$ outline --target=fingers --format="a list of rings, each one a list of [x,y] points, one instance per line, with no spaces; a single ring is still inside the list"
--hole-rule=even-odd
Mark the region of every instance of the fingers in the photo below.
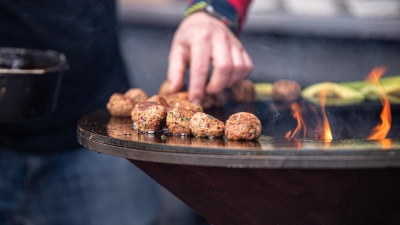
[[[236,47],[233,47],[231,50],[232,59],[233,63],[233,67],[232,78],[228,80],[227,85],[227,87],[232,87],[236,81],[243,79],[247,74],[248,70],[247,72],[246,66],[245,64],[242,50]]]
[[[212,94],[223,91],[226,87],[230,87],[239,80],[245,79],[250,73],[253,67],[252,61],[240,42],[228,28],[220,21],[204,13],[199,12],[188,17],[183,20],[175,34],[169,57],[169,63],[167,76],[170,86],[170,92],[177,92],[183,87],[185,71],[190,63],[190,76],[188,89],[189,93],[189,100],[194,101],[201,101],[205,92]],[[206,86],[210,62],[211,60],[213,64],[213,72],[209,82]]]
[[[197,42],[196,44],[191,46],[190,59],[190,68],[189,91],[189,100],[195,102],[199,103],[204,95],[205,86],[208,74],[210,61],[210,53],[211,51],[209,42]]]
[[[246,70],[245,74],[243,78],[244,79],[246,78],[250,75],[253,70],[253,63],[250,56],[249,56],[247,52],[243,49],[242,52],[242,58],[243,58]]]
[[[176,43],[172,43],[171,49],[169,57],[169,62],[168,67],[167,78],[169,82],[169,92],[172,93],[176,92],[182,89],[182,88],[184,84],[184,77],[188,59],[187,55],[187,51],[184,46],[180,45]]]
[[[228,38],[222,35],[223,38],[218,38],[213,41],[212,49],[213,71],[211,78],[207,86],[206,92],[211,94],[216,93],[223,91],[230,79],[233,71],[233,62],[231,52],[231,48],[230,43]]]
[[[215,49],[220,52],[213,53],[214,65],[214,71],[211,78],[210,82],[207,87],[207,93],[217,93],[221,91],[227,87],[232,87],[237,81],[242,80],[248,77],[251,72],[253,68],[252,62],[247,52],[243,49],[242,45],[235,40],[233,40],[231,45],[222,45],[220,42],[212,47],[219,46],[221,47]]]

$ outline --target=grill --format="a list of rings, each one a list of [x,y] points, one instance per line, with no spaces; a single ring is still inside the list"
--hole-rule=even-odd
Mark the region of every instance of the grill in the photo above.
[[[327,145],[326,141],[309,138],[281,138],[285,132],[294,128],[296,122],[291,116],[290,110],[280,107],[269,101],[240,104],[229,103],[223,108],[215,108],[208,112],[224,121],[229,115],[239,111],[246,111],[255,113],[263,123],[263,135],[256,141],[231,141],[223,138],[207,139],[173,136],[162,134],[149,135],[137,134],[132,130],[132,122],[128,119],[111,118],[107,111],[101,110],[87,115],[80,120],[78,126],[78,141],[84,146],[98,152],[126,158],[198,212],[214,225],[223,224],[399,224],[400,198],[399,192],[400,158],[399,105],[392,105],[392,128],[386,140],[390,143],[390,148],[384,146],[381,141],[364,139],[369,130],[379,122],[379,113],[382,107],[379,102],[368,102],[355,106],[331,107],[326,109],[332,126],[333,140]],[[306,120],[312,128],[314,121]]]

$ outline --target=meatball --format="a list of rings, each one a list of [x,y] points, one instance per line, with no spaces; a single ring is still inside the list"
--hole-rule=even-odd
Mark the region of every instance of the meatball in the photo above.
[[[119,93],[114,93],[110,98],[108,102],[106,107],[111,115],[117,117],[128,117],[130,116],[135,104],[135,102],[131,99],[124,95]]]
[[[222,92],[217,94],[216,94],[212,97],[214,97],[214,106],[217,107],[221,107],[225,106],[228,101],[228,93],[226,92]]]
[[[187,91],[181,91],[183,92],[178,92],[170,95],[170,96],[175,97],[178,99],[183,100],[187,100],[189,99],[189,95]]]
[[[214,107],[215,103],[215,99],[214,99],[213,95],[207,94],[203,97],[201,104],[202,108],[206,110],[206,109],[210,109],[210,108]]]
[[[262,127],[261,124],[260,120],[253,114],[245,112],[241,112],[231,115],[229,118],[226,122],[225,129],[225,134],[229,140],[254,140],[258,139],[261,134]]]
[[[191,102],[187,100],[181,100],[183,101],[175,102],[175,105],[174,103],[173,107],[178,108],[178,107],[187,109],[188,110],[195,112],[203,112],[203,109],[201,105],[197,103]]]
[[[237,82],[230,90],[233,101],[239,103],[250,103],[254,101],[255,99],[255,88],[253,82],[249,80],[244,80]]]
[[[219,92],[221,93],[213,94],[205,94],[201,103],[202,108],[205,109],[209,109],[213,107],[220,107],[224,106],[227,102],[228,101],[228,97],[226,93],[224,92]]]
[[[136,128],[139,133],[153,133],[162,130],[165,120],[167,112],[165,107],[161,105],[153,105],[151,106],[150,106],[142,112],[135,122],[136,122]]]
[[[190,128],[194,136],[199,137],[218,137],[223,136],[224,130],[224,123],[210,115],[200,112],[196,112],[192,117],[190,121]]]
[[[160,95],[168,95],[169,93],[169,81],[167,80],[165,80],[160,86],[158,93]]]
[[[131,119],[132,121],[136,121],[143,111],[149,107],[153,105],[158,105],[158,103],[156,102],[149,102],[145,101],[147,102],[143,102],[136,104],[131,113]]]
[[[188,93],[186,92],[179,92],[177,93],[172,94],[165,96],[164,96],[168,103],[170,107],[174,107],[176,103],[177,103],[184,100],[188,100]]]
[[[169,107],[174,108],[175,104],[178,102],[183,101],[175,96],[168,95],[163,97],[165,98],[167,102]]]
[[[299,84],[295,81],[289,80],[280,80],[273,83],[272,91],[271,95],[272,99],[273,99],[280,102],[286,102],[290,103],[295,101],[300,97],[301,93],[301,88]]]
[[[194,114],[195,113],[191,111],[183,108],[172,108],[167,111],[166,124],[169,130],[172,134],[181,135],[188,135],[192,134],[190,127],[189,128],[191,118]]]
[[[165,107],[168,107],[169,105],[167,101],[163,96],[159,95],[155,95],[153,96],[148,99],[147,98],[147,102],[156,102],[156,103]]]
[[[142,89],[138,88],[131,88],[127,92],[126,91],[124,95],[132,99],[135,103],[139,103],[147,100],[148,96],[147,95]]]

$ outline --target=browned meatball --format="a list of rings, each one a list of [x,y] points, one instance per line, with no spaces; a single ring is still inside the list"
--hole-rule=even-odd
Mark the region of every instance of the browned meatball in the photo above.
[[[135,104],[133,100],[120,93],[114,93],[110,98],[106,106],[109,112],[112,116],[119,117],[128,117],[130,116]]]
[[[301,93],[301,88],[299,84],[295,81],[289,80],[281,80],[274,82],[271,95],[274,100],[282,102],[288,102],[290,103],[295,101],[300,97]]]
[[[149,107],[150,106],[154,105],[158,105],[158,103],[156,102],[149,102],[145,101],[147,102],[143,102],[136,104],[131,113],[131,119],[132,121],[136,121],[143,111]]]
[[[180,92],[176,93],[164,96],[167,101],[169,105],[169,107],[171,107],[173,108],[177,102],[179,102],[183,100],[188,100],[188,93],[186,92]]]
[[[168,95],[163,97],[165,98],[167,102],[169,107],[174,108],[175,104],[178,102],[183,101],[175,96]]]
[[[218,137],[223,136],[224,130],[224,123],[210,115],[200,112],[196,112],[192,117],[190,121],[190,128],[194,136],[199,137]]]
[[[201,105],[197,103],[191,102],[187,100],[181,100],[183,101],[176,102],[173,107],[177,107],[184,108],[191,111],[196,112],[203,112],[203,109]]]
[[[160,95],[168,95],[169,93],[169,81],[167,80],[165,80],[160,86],[158,93]]]
[[[209,109],[213,107],[214,107],[215,103],[215,99],[214,99],[213,95],[207,94],[205,94],[202,100],[201,105],[203,109]]]
[[[165,107],[168,107],[169,105],[167,101],[163,96],[159,95],[154,95],[148,99],[147,98],[147,102],[158,102],[156,103]]]
[[[165,123],[166,113],[166,109],[164,106],[160,105],[152,105],[154,106],[150,106],[142,112],[139,118],[135,121],[136,123],[136,128],[139,133],[152,133],[160,131],[163,127],[163,123]]]
[[[253,114],[245,112],[240,112],[230,116],[228,120],[226,121],[225,130],[225,135],[229,138],[227,139],[236,140],[254,140],[258,139],[261,134],[262,127],[261,124],[260,120]]]
[[[228,99],[227,93],[223,92],[221,92],[217,94],[205,94],[202,101],[201,105],[203,108],[204,109],[209,109],[213,107],[219,107],[223,106],[227,103]]]
[[[139,103],[147,100],[148,96],[147,95],[142,89],[138,88],[132,88],[125,92],[125,96],[126,96],[132,99],[135,103]]]
[[[220,92],[222,93],[215,94],[214,97],[214,106],[217,107],[221,107],[225,105],[228,101],[228,93],[226,92]]]
[[[254,101],[255,99],[255,88],[253,82],[249,80],[243,80],[238,82],[230,89],[230,90],[233,101],[239,103],[250,103]]]
[[[169,95],[172,96],[173,96],[179,99],[183,100],[187,100],[189,99],[189,95],[187,91],[181,91],[183,92],[179,92]]]
[[[181,135],[189,135],[192,133],[190,127],[189,128],[191,118],[194,114],[195,113],[191,111],[183,108],[172,108],[167,111],[167,113],[166,124],[169,130],[172,134]]]

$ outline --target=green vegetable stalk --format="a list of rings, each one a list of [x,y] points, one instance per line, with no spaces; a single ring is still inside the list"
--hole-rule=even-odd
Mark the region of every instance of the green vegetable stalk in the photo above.
[[[254,84],[256,96],[255,97],[256,100],[260,100],[269,99],[271,98],[272,89],[273,85],[272,83],[257,83],[255,84]]]
[[[302,91],[302,97],[316,104],[319,104],[321,95],[322,93],[326,92],[326,106],[332,106],[349,105],[359,103],[364,101],[365,97],[363,93],[352,88],[336,83],[328,82],[318,83],[310,86],[306,88]]]

